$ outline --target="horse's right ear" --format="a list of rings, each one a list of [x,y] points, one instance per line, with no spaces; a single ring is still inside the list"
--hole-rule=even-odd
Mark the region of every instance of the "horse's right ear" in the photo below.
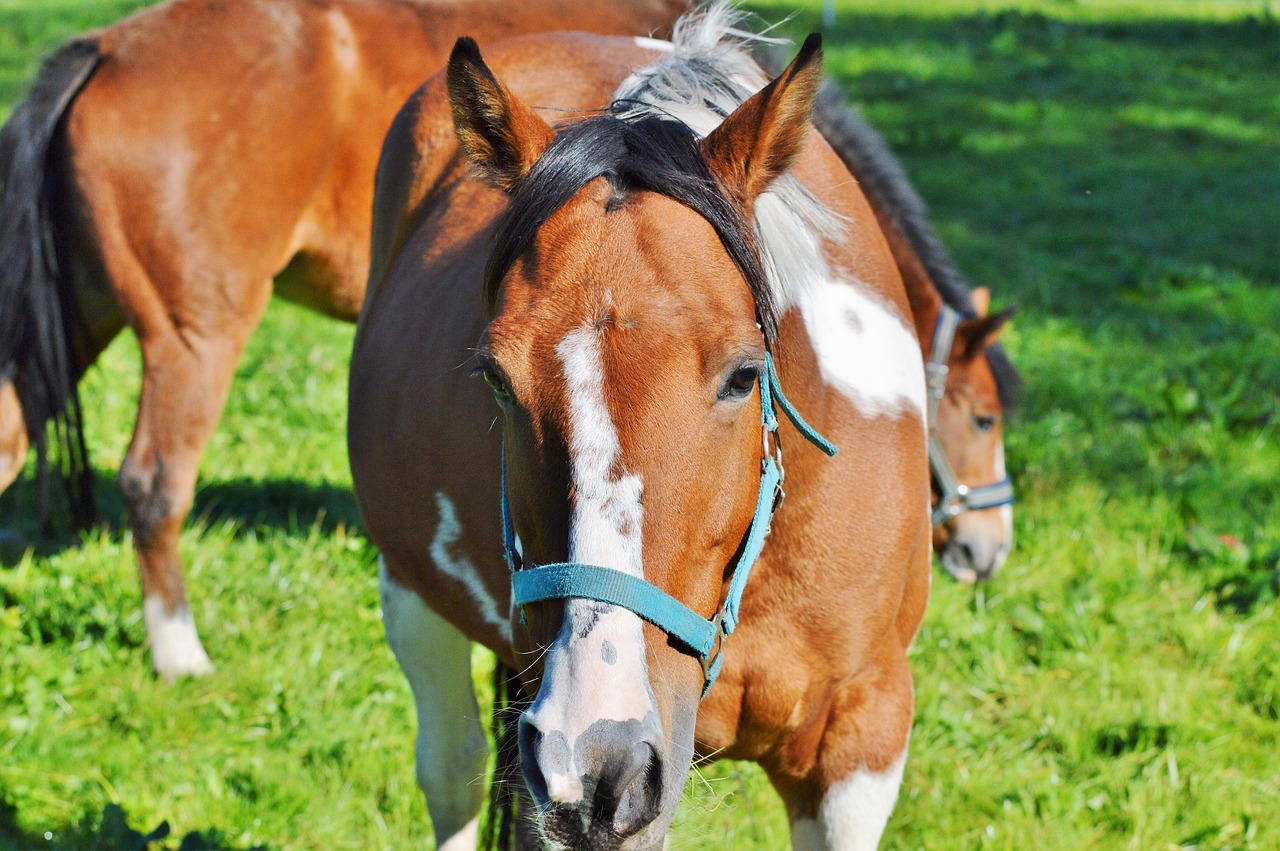
[[[552,128],[497,80],[482,58],[476,42],[468,37],[461,37],[455,44],[447,69],[447,84],[456,132],[465,153],[475,169],[486,182],[498,189],[509,192],[528,172],[555,136]]]
[[[796,57],[781,75],[742,104],[702,141],[702,145],[708,164],[724,186],[747,206],[788,168],[799,152],[811,125],[811,117],[822,76],[821,37],[815,33],[807,38]]]

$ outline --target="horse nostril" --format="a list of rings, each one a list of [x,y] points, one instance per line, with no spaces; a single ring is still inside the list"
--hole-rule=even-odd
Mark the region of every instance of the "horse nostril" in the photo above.
[[[638,831],[657,817],[661,803],[663,780],[662,762],[659,749],[648,741],[635,742],[615,764],[606,768],[598,779],[592,817],[612,826],[617,835],[625,836]]]
[[[976,569],[977,567],[975,560],[975,556],[972,548],[968,543],[958,540],[957,544],[961,552],[964,561],[967,565]]]
[[[538,806],[546,806],[549,801],[547,781],[538,763],[537,751],[542,739],[542,735],[535,725],[524,714],[518,720],[518,741],[521,769],[530,792]]]

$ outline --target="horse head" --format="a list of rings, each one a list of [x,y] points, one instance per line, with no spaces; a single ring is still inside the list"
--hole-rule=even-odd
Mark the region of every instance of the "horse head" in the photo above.
[[[1014,312],[1013,308],[989,315],[989,291],[980,287],[972,293],[978,316],[959,321],[947,363],[946,391],[939,401],[932,427],[956,481],[972,489],[1007,480],[1003,444],[1003,408],[994,374],[985,352],[995,343]],[[1005,504],[983,509],[959,511],[934,527],[934,546],[947,572],[963,582],[989,580],[1002,566],[1012,546],[1012,506]]]
[[[479,348],[479,370],[503,413],[506,496],[516,558],[527,567],[565,562],[606,568],[640,579],[706,619],[720,608],[726,575],[753,522],[767,445],[762,427],[761,379],[777,321],[751,231],[752,203],[791,163],[807,133],[822,60],[814,37],[781,76],[743,104],[702,140],[682,123],[658,117],[589,116],[554,129],[496,78],[469,39],[458,42],[447,70],[448,88],[458,137],[477,174],[510,198],[494,229],[485,283],[493,314]],[[553,847],[651,847],[671,823],[694,751],[694,721],[708,676],[689,647],[627,608],[578,597],[531,603],[516,615],[524,624],[515,633],[533,703],[520,721],[521,767],[538,806],[542,836]]]

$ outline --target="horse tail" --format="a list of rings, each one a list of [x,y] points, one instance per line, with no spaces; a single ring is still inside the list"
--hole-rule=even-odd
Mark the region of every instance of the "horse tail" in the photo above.
[[[971,317],[975,312],[968,283],[932,226],[927,205],[915,190],[901,164],[881,134],[854,108],[848,104],[836,86],[828,82],[823,86],[814,115],[815,125],[859,183],[876,208],[882,212],[907,240],[945,303]],[[1002,407],[1008,412],[1014,408],[1021,388],[1021,378],[999,343],[987,349],[986,355],[995,377]]]
[[[529,704],[516,671],[497,661],[493,675],[494,699],[490,722],[490,730],[495,743],[496,755],[495,771],[489,789],[489,805],[480,845],[487,851],[505,851],[516,848],[519,829],[518,789],[523,782],[520,765],[518,734],[518,721],[520,714]]]
[[[92,474],[84,436],[82,411],[77,388],[79,373],[75,353],[86,337],[71,279],[59,257],[51,208],[58,183],[49,156],[64,115],[103,57],[98,40],[90,36],[72,40],[46,59],[28,96],[17,105],[0,135],[0,376],[14,382],[30,440],[37,453],[37,485],[42,523],[48,528],[50,517],[49,431],[57,448],[56,470],[66,486],[74,522],[83,527],[96,519]]]

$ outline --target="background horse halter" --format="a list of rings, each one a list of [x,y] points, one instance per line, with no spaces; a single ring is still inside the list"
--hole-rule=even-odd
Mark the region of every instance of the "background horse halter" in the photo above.
[[[989,291],[982,287],[971,291],[930,222],[927,208],[881,135],[842,96],[832,84],[825,85],[814,122],[865,190],[904,278],[920,343],[928,360],[930,403],[930,460],[934,478],[934,546],[945,569],[961,581],[988,579],[998,570],[1012,547],[1012,504],[988,505],[1004,495],[997,490],[1008,480],[1004,465],[1003,430],[1005,417],[1014,410],[1021,388],[1021,378],[997,340],[1013,309],[988,316]],[[948,510],[961,489],[980,489],[983,501],[973,503],[973,511],[953,514]]]

